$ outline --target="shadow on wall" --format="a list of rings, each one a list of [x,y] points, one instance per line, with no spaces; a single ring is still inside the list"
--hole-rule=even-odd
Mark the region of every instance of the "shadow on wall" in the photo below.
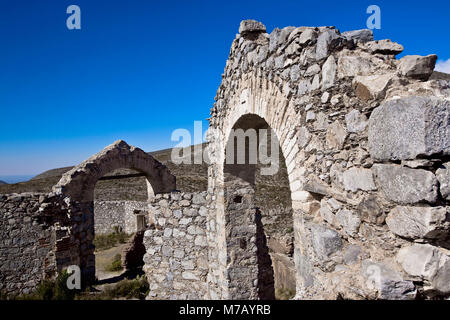
[[[256,227],[256,239],[257,253],[258,275],[258,295],[261,300],[275,300],[275,288],[274,271],[272,267],[272,261],[267,244],[267,239],[264,231],[264,227],[262,221],[262,216],[260,210],[256,209],[255,219]]]

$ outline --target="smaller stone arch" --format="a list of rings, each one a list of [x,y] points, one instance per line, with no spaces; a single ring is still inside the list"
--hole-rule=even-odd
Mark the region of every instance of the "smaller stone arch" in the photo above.
[[[82,282],[86,284],[93,283],[95,279],[94,232],[94,189],[98,180],[109,172],[120,168],[137,170],[146,176],[149,196],[150,199],[154,194],[171,192],[176,189],[176,177],[170,173],[169,169],[151,156],[140,149],[129,145],[124,140],[119,140],[78,165],[63,175],[59,182],[53,188],[53,192],[62,199],[67,207],[66,211],[68,219],[61,226],[61,230],[56,236],[56,262],[57,270],[61,270],[76,262],[82,271]]]
[[[65,197],[69,197],[72,201],[83,202],[88,202],[93,201],[93,191],[98,180],[106,174],[114,170],[121,168],[137,170],[145,175],[148,183],[149,195],[170,192],[176,189],[176,178],[172,175],[167,167],[139,148],[128,145],[124,140],[119,140],[114,143],[104,148],[102,151],[79,164],[63,175],[60,181],[53,187],[53,192],[60,193]]]

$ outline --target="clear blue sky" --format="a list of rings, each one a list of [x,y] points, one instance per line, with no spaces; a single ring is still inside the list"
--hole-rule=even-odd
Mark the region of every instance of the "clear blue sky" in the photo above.
[[[148,151],[175,146],[176,142],[169,141],[172,131],[178,128],[192,129],[194,121],[208,118],[231,45],[241,20],[250,18],[262,21],[270,32],[274,27],[334,25],[342,31],[365,28],[367,18],[366,9],[371,3],[380,6],[382,19],[381,30],[375,30],[375,39],[389,38],[404,45],[406,54],[425,54],[436,53],[441,60],[450,59],[449,40],[450,1],[303,1],[299,0],[217,1],[72,0],[29,0],[0,0],[0,177],[8,175],[32,175],[48,169],[76,164],[119,138]],[[73,3],[81,7],[82,14],[82,31],[71,31],[66,28],[66,8]],[[204,131],[208,124],[204,121]]]

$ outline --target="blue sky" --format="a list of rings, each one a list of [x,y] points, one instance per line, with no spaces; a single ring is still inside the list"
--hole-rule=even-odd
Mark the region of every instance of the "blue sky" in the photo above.
[[[406,46],[403,54],[427,54],[436,53],[442,62],[450,58],[448,27],[450,19],[450,1],[303,1],[297,0],[273,1],[212,1],[78,0],[42,0],[36,1],[0,0],[0,180],[6,175],[33,175],[48,169],[76,164],[119,138],[148,151],[171,147],[177,143],[170,140],[172,131],[178,128],[193,129],[194,120],[204,120],[203,130],[207,130],[207,121],[231,45],[241,20],[250,18],[262,21],[270,32],[274,27],[335,25],[341,31],[365,28],[367,18],[366,9],[371,3],[381,7],[381,29],[374,32],[376,39],[389,38]],[[66,7],[76,3],[81,9],[82,30],[73,31],[66,28]]]

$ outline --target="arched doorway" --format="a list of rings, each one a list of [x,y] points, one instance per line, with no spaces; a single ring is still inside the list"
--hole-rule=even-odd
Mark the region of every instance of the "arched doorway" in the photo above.
[[[75,263],[80,267],[82,274],[82,282],[86,284],[95,281],[95,261],[93,240],[95,232],[94,225],[94,189],[98,180],[113,171],[121,168],[134,170],[144,175],[147,181],[148,197],[155,196],[153,194],[171,192],[176,188],[175,178],[166,167],[139,148],[129,146],[126,142],[119,140],[67,172],[53,188],[54,192],[61,195],[67,205],[69,218],[61,233],[56,235],[56,262],[58,270]]]
[[[245,114],[236,121],[229,133],[226,142],[223,170],[223,198],[225,226],[225,245],[227,254],[226,275],[228,282],[228,294],[230,299],[272,299],[286,297],[292,297],[295,293],[295,268],[293,259],[294,241],[291,195],[285,161],[278,138],[265,120],[256,114]]]

